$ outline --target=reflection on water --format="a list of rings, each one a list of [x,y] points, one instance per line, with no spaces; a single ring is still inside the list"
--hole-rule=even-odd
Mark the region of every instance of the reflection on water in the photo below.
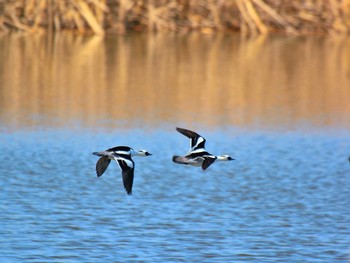
[[[347,158],[350,151],[350,135],[337,130],[349,130],[350,96],[350,41],[315,37],[288,37],[276,36],[247,40],[235,35],[157,35],[151,36],[143,35],[109,36],[105,38],[59,35],[54,37],[10,35],[1,38],[0,46],[0,209],[1,262],[346,262],[349,258],[350,212],[350,168]],[[120,171],[114,162],[100,179],[95,176],[96,157],[90,152],[121,144],[146,149],[155,154],[147,158],[137,158],[132,196],[127,196],[122,186]],[[208,139],[208,151],[233,155],[237,161],[213,165],[206,171],[171,163],[171,155],[185,153],[188,145],[187,139],[173,129],[178,123],[197,130]],[[336,132],[282,131],[301,128],[320,130],[330,127]],[[146,127],[154,132],[139,128]]]
[[[146,35],[110,36],[104,38],[69,35],[51,37],[14,35],[3,36],[0,42],[0,119],[2,126],[14,128],[40,125],[58,127],[69,124],[90,127],[138,126],[142,123],[152,126],[167,122],[201,123],[206,126],[219,125],[232,125],[240,127],[274,128],[281,126],[292,128],[303,126],[327,127],[338,126],[348,129],[350,125],[348,117],[350,113],[350,39],[326,39],[318,36],[304,37],[273,36],[266,38],[244,39],[237,35],[208,35],[192,34],[183,36],[158,34],[150,36]]]

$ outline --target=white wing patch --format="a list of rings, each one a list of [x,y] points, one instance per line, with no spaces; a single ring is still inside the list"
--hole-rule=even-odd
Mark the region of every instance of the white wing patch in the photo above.
[[[196,146],[204,141],[204,138],[203,137],[199,137],[197,140]]]
[[[125,165],[126,165],[128,169],[133,169],[134,167],[134,165],[132,161],[126,158],[124,158],[120,156],[116,156],[114,155],[113,157],[117,163],[118,163],[120,168],[122,171],[126,169]]]
[[[193,151],[190,150],[189,153],[191,153],[191,154],[204,152],[207,151],[203,148],[198,148],[200,149],[197,149]]]
[[[123,157],[123,159],[127,165],[130,169],[134,168],[134,165],[132,161],[127,159],[124,159]]]
[[[190,148],[189,152],[191,152],[198,147],[200,146],[198,145],[206,141],[205,140],[204,138],[200,136],[200,137],[197,138],[195,145],[194,145]],[[205,148],[200,148],[203,149]],[[192,144],[192,141],[191,142]]]
[[[115,151],[116,154],[121,155],[130,155],[130,151],[126,151],[118,150],[120,151]]]

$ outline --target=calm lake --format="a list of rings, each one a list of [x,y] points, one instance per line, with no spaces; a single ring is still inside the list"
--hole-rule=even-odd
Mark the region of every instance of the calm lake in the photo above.
[[[300,37],[275,35],[266,37],[248,38],[238,34],[170,34],[138,34],[100,37],[59,34],[54,36],[13,34],[0,36],[0,185],[1,229],[0,262],[325,262],[350,262],[350,101],[350,38],[311,36]],[[136,163],[133,196],[128,196],[123,187],[119,167],[113,161],[102,177],[96,178],[95,167],[97,157],[90,153],[118,145],[127,145],[137,149],[146,149],[154,155],[146,158],[134,157]],[[188,138],[175,131],[176,126],[196,130],[207,139],[206,149],[213,154],[230,154],[236,161],[215,163],[203,172],[200,168],[183,166],[172,162],[172,156],[186,154],[189,146]]]

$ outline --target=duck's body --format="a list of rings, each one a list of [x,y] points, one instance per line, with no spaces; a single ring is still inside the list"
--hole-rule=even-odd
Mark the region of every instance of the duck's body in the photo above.
[[[136,151],[130,147],[126,146],[117,146],[103,151],[97,152],[93,152],[94,155],[100,156],[100,158],[96,164],[96,173],[99,178],[105,172],[109,165],[111,160],[115,160],[118,164],[122,172],[123,185],[128,195],[132,195],[132,189],[134,176],[134,172],[135,164],[132,158],[134,156],[147,156],[152,155],[144,150]]]
[[[194,166],[201,166],[202,170],[206,170],[210,165],[217,161],[229,161],[234,159],[228,155],[222,155],[218,156],[208,153],[205,148],[205,142],[206,142],[205,138],[201,136],[195,132],[185,129],[181,128],[176,128],[176,130],[187,137],[191,139],[190,145],[190,149],[185,156],[173,156],[173,162],[181,164],[189,165]]]

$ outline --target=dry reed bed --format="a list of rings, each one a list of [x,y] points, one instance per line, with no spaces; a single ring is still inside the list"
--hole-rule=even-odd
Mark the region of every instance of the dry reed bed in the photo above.
[[[123,32],[127,30],[176,31],[187,31],[196,30],[207,32],[228,30],[241,31],[253,34],[264,33],[271,31],[280,31],[290,33],[350,33],[350,0],[296,0],[292,1],[268,0],[138,0],[0,0],[0,31],[6,32],[14,30],[33,32],[44,30],[58,31],[67,29],[102,34],[107,31]]]

